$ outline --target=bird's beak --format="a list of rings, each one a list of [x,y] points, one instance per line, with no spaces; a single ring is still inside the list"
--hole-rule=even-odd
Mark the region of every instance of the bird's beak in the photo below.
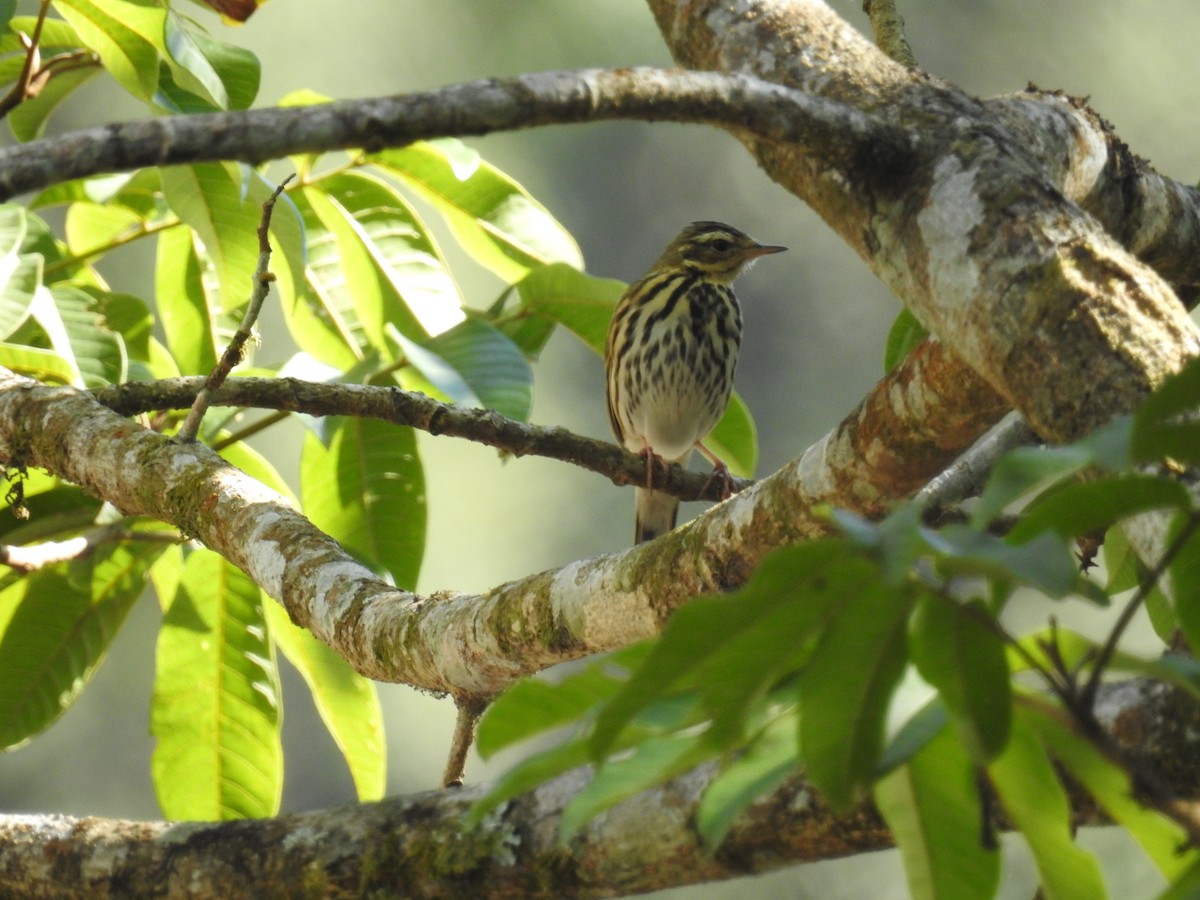
[[[758,245],[746,251],[744,255],[746,259],[755,259],[759,257],[785,251],[787,247],[776,245]]]

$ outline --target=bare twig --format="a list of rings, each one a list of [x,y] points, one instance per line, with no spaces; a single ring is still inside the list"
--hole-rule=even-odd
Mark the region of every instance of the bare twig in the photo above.
[[[915,67],[917,63],[911,47],[907,41],[904,31],[904,21],[897,10],[895,0],[863,0],[863,11],[867,14],[874,32],[876,45],[891,58],[902,65]]]
[[[568,462],[606,476],[616,485],[645,485],[646,471],[644,459],[612,443],[574,434],[563,428],[540,426],[509,419],[492,410],[457,407],[419,394],[388,387],[315,383],[292,378],[232,378],[208,396],[211,405],[275,409],[317,415],[360,415],[418,428],[432,434],[463,438],[501,449],[515,456],[536,455]],[[150,382],[135,382],[103,389],[94,394],[101,403],[125,415],[189,406],[203,386],[203,378],[192,377]],[[688,500],[700,499],[719,500],[720,484],[708,484],[707,476],[676,465],[655,479],[654,488]],[[734,479],[734,488],[741,491],[754,482],[748,479]]]
[[[442,780],[442,788],[462,786],[465,776],[466,759],[474,739],[477,723],[487,705],[487,701],[479,698],[456,698],[457,717],[449,754]]]
[[[293,176],[289,175],[275,189],[262,206],[262,214],[258,231],[259,255],[250,299],[242,321],[217,364],[206,380],[203,389],[197,394],[187,416],[176,437],[182,442],[190,442],[196,439],[203,417],[209,406],[212,393],[219,389],[234,367],[242,361],[244,344],[253,337],[253,329],[269,291],[274,276],[268,271],[271,252],[269,240],[269,226],[275,202]]]

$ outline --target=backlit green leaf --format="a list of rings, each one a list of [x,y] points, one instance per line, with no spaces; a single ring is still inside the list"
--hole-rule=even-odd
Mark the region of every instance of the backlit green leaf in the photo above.
[[[1010,740],[1004,752],[987,769],[1008,817],[1024,836],[1035,861],[1044,893],[1048,900],[1098,900],[1107,896],[1097,859],[1074,843],[1068,799],[1050,759],[1027,718],[1018,711]]]
[[[426,506],[423,470],[412,429],[369,419],[331,417],[324,421],[327,444],[310,432],[305,436],[300,475],[303,508],[315,525],[338,540],[348,551],[373,568],[390,573],[396,585],[411,590],[415,585],[423,554],[425,538]]]
[[[215,820],[272,816],[278,811],[282,784],[281,716],[278,674],[259,589],[247,576],[213,552],[203,549],[190,554],[178,590],[166,612],[158,641],[151,728],[157,742],[152,759],[152,772],[159,803],[165,816],[172,819]]]
[[[561,263],[581,269],[582,257],[573,237],[522,187],[455,138],[427,142],[417,142],[406,147],[387,150],[370,157],[370,161],[399,178],[434,206],[445,218],[459,243],[477,260],[508,282],[516,281],[533,268],[550,263]]]
[[[147,0],[59,0],[54,7],[72,27],[84,45],[98,54],[105,68],[127,91],[143,100],[149,100],[157,87],[159,54],[156,44],[161,47],[165,14],[162,8]]]
[[[954,732],[946,729],[903,765],[875,784],[874,798],[900,849],[909,889],[914,900],[951,900],[994,897],[1000,877],[1000,853],[997,845],[988,846],[973,760],[956,740]]]
[[[88,559],[76,562],[68,575],[65,566],[44,569],[18,581],[0,593],[0,617],[9,619],[0,642],[0,747],[9,747],[22,743],[51,724],[73,703],[100,665],[132,605],[142,593],[148,568],[163,550],[165,545],[143,542],[104,545]]]

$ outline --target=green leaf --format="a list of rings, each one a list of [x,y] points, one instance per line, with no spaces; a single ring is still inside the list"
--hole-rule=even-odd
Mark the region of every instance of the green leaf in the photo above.
[[[98,54],[106,70],[129,92],[140,99],[148,100],[154,95],[158,78],[159,51],[156,45],[161,45],[164,26],[164,11],[149,0],[58,0],[54,7],[72,27],[84,45]]]
[[[949,719],[949,714],[946,705],[940,696],[934,692],[930,698],[905,720],[892,738],[880,758],[876,773],[877,777],[883,777],[907,762],[931,741],[945,730]]]
[[[227,312],[245,306],[253,289],[253,277],[258,261],[257,231],[262,211],[244,192],[243,170],[234,164],[201,163],[196,165],[164,167],[160,170],[164,195],[170,207],[198,236],[205,254],[215,269],[220,286],[221,308]]]
[[[1064,537],[1075,537],[1091,533],[1134,515],[1154,509],[1168,508],[1185,509],[1190,506],[1190,497],[1183,485],[1175,481],[1150,475],[1126,473],[1063,485],[1038,497],[1023,511],[1021,521],[1009,532],[1008,541],[1019,544],[1050,529]]]
[[[626,286],[623,282],[593,277],[560,262],[533,270],[516,285],[516,308],[504,311],[509,322],[501,326],[528,354],[535,356],[541,345],[527,346],[523,339],[541,332],[536,326],[539,321],[562,325],[578,337],[599,355],[603,355],[608,328],[615,306]]]
[[[524,758],[495,781],[486,794],[473,805],[466,816],[466,825],[479,824],[487,814],[509,800],[527,792],[568,771],[581,767],[589,761],[587,750],[583,740],[575,739]]]
[[[36,254],[27,254],[22,251],[27,232],[27,220],[25,211],[19,206],[7,204],[0,206],[0,337],[8,338],[23,324],[30,314],[35,294],[42,281],[43,256]]]
[[[376,570],[389,572],[397,586],[411,590],[415,585],[424,550],[426,507],[423,470],[412,429],[368,419],[332,417],[324,420],[326,443],[306,432],[300,467],[301,494],[305,511],[315,525],[334,537],[351,553]]]
[[[1080,580],[1077,566],[1068,543],[1056,534],[1045,532],[1017,547],[991,535],[968,526],[949,526],[939,530],[921,529],[925,542],[938,556],[939,568],[950,575],[975,575],[1003,582],[1015,581],[1032,586],[1055,598],[1063,597],[1076,588]]]
[[[431,396],[466,407],[478,407],[492,409],[508,417],[522,421],[527,418],[532,404],[532,371],[521,351],[509,338],[482,319],[471,317],[419,346],[393,330],[391,334],[410,364],[424,378],[413,378],[408,369],[402,370],[404,388],[411,390],[419,390]]]
[[[1107,896],[1097,861],[1094,856],[1074,844],[1068,799],[1049,758],[1026,714],[1018,710],[1010,740],[1003,754],[988,767],[992,782],[1011,821],[1022,833],[1032,853],[1047,900],[1098,900]]]
[[[0,640],[0,747],[14,747],[49,726],[73,703],[102,662],[125,617],[142,592],[148,568],[163,550],[165,545],[144,542],[102,545],[90,558],[73,565],[68,576],[66,567],[47,568],[20,580],[0,592],[0,619],[10,610],[8,623]]]
[[[1093,457],[1086,446],[1077,444],[1064,447],[1021,447],[1008,452],[998,460],[971,516],[971,524],[977,528],[983,528],[1009,505],[1027,494],[1079,472],[1093,461]]]
[[[161,232],[158,237],[155,273],[155,291],[159,315],[169,350],[181,372],[192,374],[208,374],[215,366],[219,350],[217,323],[219,316],[215,297],[210,296],[203,283],[199,258],[196,253],[191,232],[185,228],[173,228]]]
[[[937,689],[952,714],[952,719],[967,750],[977,762],[986,762],[996,757],[1007,741],[1011,726],[1012,703],[1010,675],[998,624],[987,625],[994,617],[983,603],[978,601],[961,604],[947,598],[925,595],[919,603],[911,631],[912,658],[923,679]]]
[[[53,351],[16,344],[0,343],[0,364],[18,374],[52,385],[69,385],[74,383],[78,375],[74,367],[66,360]]]
[[[706,447],[725,463],[732,474],[741,477],[752,477],[758,460],[758,451],[756,427],[747,407],[736,391],[732,396],[723,416],[714,429],[703,441]]]
[[[179,14],[169,11],[165,24],[165,43],[171,83],[202,101],[200,108],[227,110],[247,109],[253,103],[259,87],[261,68],[257,57],[249,51],[214,39],[198,28],[188,26]],[[171,94],[168,89],[167,95],[157,98],[162,104],[179,111],[200,111],[195,109],[182,110],[181,105],[188,105],[184,98]],[[160,89],[167,85],[160,83]]]
[[[1183,370],[1168,378],[1143,403],[1135,415],[1132,441],[1134,457],[1141,461],[1152,461],[1167,457],[1189,464],[1200,462],[1200,427],[1193,414],[1200,403],[1200,362],[1192,360]]]
[[[857,791],[868,784],[880,759],[888,704],[904,670],[907,649],[906,630],[914,596],[886,586],[881,579],[840,597],[840,608],[821,637],[800,679],[800,751],[810,778],[836,811],[850,807]]]
[[[374,683],[354,671],[346,660],[307,631],[293,624],[279,603],[269,602],[264,607],[272,637],[289,662],[296,668],[309,688],[315,707],[346,761],[355,784],[358,800],[367,803],[383,797],[386,781],[386,741],[381,708]]]
[[[408,338],[421,342],[426,336],[437,335],[464,320],[459,293],[425,225],[397,191],[383,181],[360,173],[344,172],[321,179],[318,185],[326,203],[319,202],[320,193],[314,190],[307,196],[324,225],[339,234],[339,245],[350,239],[365,251],[378,286],[376,302],[368,303],[369,296],[355,297],[357,314],[374,347],[383,347],[383,324],[390,323]]]
[[[79,369],[85,388],[97,388],[126,381],[128,361],[123,340],[119,335],[108,329],[104,319],[95,310],[95,300],[84,291],[70,285],[56,284],[49,289],[67,339],[70,343],[70,351]],[[61,356],[63,347],[55,346]]]
[[[1200,647],[1200,530],[1194,530],[1169,565],[1169,583],[1174,612],[1181,630],[1192,648]],[[1187,522],[1187,517],[1183,512],[1174,517],[1169,530],[1169,541],[1164,546],[1170,546],[1176,541]]]
[[[645,790],[691,769],[715,755],[717,751],[691,733],[648,739],[640,742],[619,758],[601,765],[586,786],[564,807],[559,826],[559,839],[565,843],[596,815]]]
[[[907,357],[928,335],[927,331],[909,310],[906,308],[901,310],[890,329],[886,342],[884,360],[884,371],[888,373]]]
[[[79,88],[100,73],[100,67],[87,67],[61,70],[55,73],[35,97],[21,103],[9,112],[8,121],[14,137],[21,142],[32,141],[42,136],[48,120],[55,110]]]
[[[652,645],[648,640],[623,648],[563,677],[561,681],[549,682],[538,677],[522,679],[506,690],[490,705],[479,723],[476,744],[479,753],[486,758],[505,748],[553,729],[579,721],[622,688],[630,671],[642,663]]]
[[[624,689],[601,710],[591,741],[592,753],[600,760],[614,747],[622,730],[647,706],[682,683],[702,682],[711,689],[720,689],[719,678],[727,676],[738,679],[727,691],[735,695],[754,696],[771,683],[788,661],[754,650],[749,655],[743,651],[760,636],[782,635],[792,653],[798,653],[807,637],[823,623],[829,608],[869,580],[873,568],[868,561],[848,556],[840,541],[819,540],[777,551],[765,559],[747,586],[732,594],[697,600],[678,610],[668,622],[659,640],[653,645],[646,662],[633,673]],[[716,659],[714,672],[704,678],[709,661]],[[735,730],[736,722],[727,722],[725,728]]]
[[[877,805],[892,832],[900,850],[911,895],[918,900],[948,900],[994,897],[1000,880],[1000,852],[996,846],[990,846],[982,831],[984,821],[973,761],[949,730],[944,730],[906,763],[879,781],[873,790]]]
[[[1200,856],[1195,848],[1181,852],[1189,843],[1188,835],[1181,827],[1160,813],[1137,802],[1138,787],[1134,784],[1129,772],[1118,766],[1090,740],[1076,732],[1055,711],[1028,704],[1024,709],[1024,718],[1053,756],[1099,803],[1112,820],[1126,828],[1168,880],[1173,879],[1184,873]]]
[[[247,576],[213,552],[201,549],[190,554],[178,590],[168,608],[159,634],[151,729],[157,741],[151,762],[158,803],[169,819],[216,820],[272,816],[278,811],[282,784],[281,716],[278,674],[259,589]]]
[[[305,187],[289,194],[302,218],[306,252],[304,289],[296,293],[291,303],[284,303],[285,319],[289,332],[300,348],[317,360],[338,370],[349,370],[365,358],[373,346],[359,320],[355,305],[362,302],[382,307],[381,288],[368,256],[348,225],[329,208],[325,212],[333,227],[327,227],[313,204],[326,208],[330,205],[317,188]],[[381,353],[387,348],[376,344],[374,350]]]
[[[1157,900],[1196,900],[1200,895],[1200,859],[1193,862],[1191,866],[1175,880],[1167,890],[1157,896]]]
[[[795,711],[791,710],[772,720],[756,735],[743,754],[732,761],[710,784],[697,808],[696,819],[697,829],[709,848],[714,849],[720,844],[740,813],[757,799],[771,792],[798,769],[799,763],[795,736],[798,726]]]
[[[517,281],[533,268],[551,263],[563,263],[577,269],[582,267],[582,256],[572,236],[539,204],[522,187],[455,138],[413,144],[370,156],[369,160],[395,176],[434,206],[445,218],[458,241],[471,256],[507,282]]]
[[[77,256],[91,255],[102,249],[143,229],[145,221],[136,213],[120,205],[77,202],[69,205],[64,230],[69,252]]]

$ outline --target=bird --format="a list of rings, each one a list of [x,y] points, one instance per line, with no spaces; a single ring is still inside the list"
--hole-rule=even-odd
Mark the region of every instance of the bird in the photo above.
[[[687,462],[695,447],[714,464],[714,476],[729,477],[723,462],[701,443],[721,419],[731,395],[742,332],[742,314],[730,283],[757,258],[783,251],[786,247],[759,243],[735,227],[713,221],[697,221],[685,227],[643,276],[629,285],[616,305],[605,343],[606,397],[610,423],[618,444],[647,458],[647,486],[635,489],[635,544],[650,540],[676,527],[679,499],[653,490],[654,467]]]

